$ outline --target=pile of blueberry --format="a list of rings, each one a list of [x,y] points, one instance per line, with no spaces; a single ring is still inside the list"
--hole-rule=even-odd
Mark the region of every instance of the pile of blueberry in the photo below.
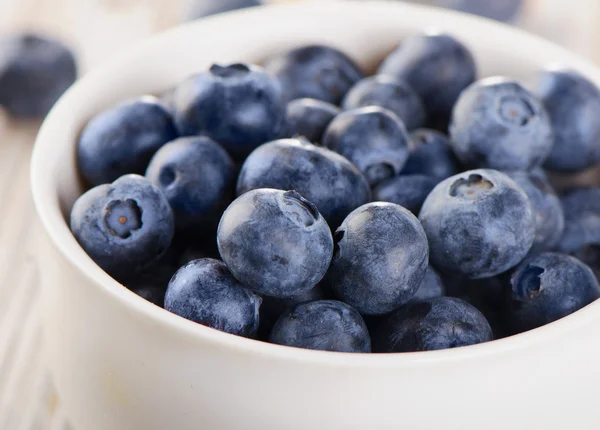
[[[354,61],[334,47],[313,45],[300,47],[270,58],[263,67],[244,64],[214,65],[207,71],[193,75],[167,94],[128,100],[97,115],[83,128],[76,147],[80,174],[90,189],[73,204],[70,220],[72,233],[91,258],[110,275],[139,295],[189,320],[237,335],[295,347],[342,352],[400,352],[433,350],[471,345],[533,329],[573,313],[600,297],[600,288],[593,269],[600,269],[600,188],[575,188],[558,197],[544,169],[565,175],[581,171],[600,162],[600,91],[585,77],[560,67],[543,70],[529,89],[513,79],[496,77],[478,80],[474,57],[462,43],[447,34],[423,33],[407,38],[384,60],[375,76],[367,77]]]

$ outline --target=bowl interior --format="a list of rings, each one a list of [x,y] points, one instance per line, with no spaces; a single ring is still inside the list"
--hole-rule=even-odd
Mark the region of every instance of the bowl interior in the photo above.
[[[600,85],[600,71],[585,61],[550,43],[512,28],[479,18],[442,10],[390,2],[339,3],[335,2],[309,2],[304,4],[263,7],[219,16],[184,26],[153,38],[117,58],[102,68],[91,73],[74,86],[59,102],[47,118],[40,132],[32,160],[32,189],[37,210],[45,229],[60,252],[91,279],[94,284],[152,318],[179,319],[134,296],[107,275],[85,254],[69,231],[68,218],[72,204],[83,190],[77,174],[75,152],[76,140],[81,129],[93,115],[121,100],[145,94],[158,94],[170,88],[191,74],[206,69],[213,63],[247,62],[260,63],[269,55],[306,43],[324,43],[337,47],[352,57],[367,71],[373,71],[382,59],[409,34],[435,28],[453,34],[469,47],[475,55],[480,77],[503,75],[522,80],[530,79],[541,67],[558,62],[580,71]],[[594,304],[561,322],[565,327],[600,306]],[[500,342],[518,342],[518,336]],[[557,323],[540,330],[552,330]],[[207,331],[197,327],[198,334]],[[482,351],[491,346],[482,344]]]

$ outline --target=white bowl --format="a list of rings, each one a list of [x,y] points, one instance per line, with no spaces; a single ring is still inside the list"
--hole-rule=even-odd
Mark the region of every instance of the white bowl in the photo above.
[[[240,338],[189,322],[141,299],[110,278],[82,250],[70,232],[66,220],[72,204],[82,190],[75,169],[75,144],[78,133],[91,116],[121,99],[161,91],[215,62],[260,61],[269,54],[310,42],[328,43],[343,49],[366,68],[372,68],[408,34],[433,26],[454,34],[474,51],[481,75],[503,74],[526,79],[549,62],[565,63],[600,84],[600,70],[560,48],[515,29],[470,16],[440,10],[394,3],[314,3],[247,10],[187,25],[153,38],[83,79],[62,98],[43,125],[35,148],[32,165],[32,186],[36,207],[46,232],[39,254],[43,288],[43,324],[48,362],[62,400],[76,430],[297,430],[402,429],[417,430],[596,429],[600,418],[600,301],[573,315],[535,331],[491,343],[447,351],[386,355],[359,355],[318,352],[282,347]]]

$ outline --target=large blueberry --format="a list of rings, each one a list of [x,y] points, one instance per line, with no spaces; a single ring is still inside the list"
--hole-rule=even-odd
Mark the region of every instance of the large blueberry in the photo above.
[[[188,9],[186,12],[186,19],[193,20],[204,17],[240,9],[258,6],[264,4],[259,0],[192,0],[189,4]]]
[[[285,191],[270,189],[256,189],[248,192],[239,197],[228,207],[220,221],[217,234],[217,242],[221,256],[235,277],[248,287],[261,294],[281,298],[296,296],[313,288],[325,275],[333,253],[333,241],[329,227],[314,204],[306,200],[296,191]]]
[[[462,93],[453,110],[450,127],[451,143],[456,155],[463,163],[473,167],[509,170],[529,170],[542,164],[549,154],[553,144],[553,134],[549,116],[540,101],[515,81],[503,78],[493,77],[476,82]]]
[[[336,244],[334,256],[328,274],[327,280],[338,297],[355,308],[364,315],[380,315],[390,312],[406,303],[417,291],[426,273],[428,262],[428,246],[426,236],[417,218],[407,210],[395,204],[379,202],[364,205],[352,212],[335,232],[334,239]]]
[[[302,303],[328,299],[327,290],[320,283],[318,285],[306,292],[289,298],[279,298],[264,296],[260,311],[260,316],[259,339],[268,339],[271,330],[278,318],[288,309],[290,309]]]
[[[409,304],[392,313],[382,321],[373,334],[373,350],[380,353],[411,352],[437,350],[460,347],[477,344],[493,340],[492,329],[483,314],[466,302],[456,298],[446,297],[441,297]]]
[[[232,198],[235,175],[235,165],[225,150],[215,142],[207,137],[196,137],[180,138],[165,145],[154,155],[147,169],[146,176],[151,182],[161,189],[169,201],[175,216],[176,228],[183,229],[190,227],[202,230],[206,226],[216,225],[223,211]]]
[[[2,54],[0,61],[0,104],[14,117],[31,118],[42,117],[48,112],[58,99],[74,82],[77,76],[77,68],[73,53],[67,46],[56,40],[33,34],[0,37],[0,50]]]
[[[372,186],[399,173],[405,165],[409,152],[408,145],[409,139],[406,128],[400,119],[388,109],[372,106],[346,111],[337,116],[328,126],[323,136],[323,145],[328,148],[339,153],[354,163],[365,176]]]
[[[433,130],[425,129],[421,129],[414,132],[410,135],[410,150],[408,160],[401,173],[402,175],[409,174],[413,174],[424,175],[436,178],[440,181],[445,179],[458,173],[462,170],[451,148],[449,139],[443,134]]]
[[[557,320],[573,313],[594,301],[600,297],[600,287],[594,274],[590,268],[577,259],[566,254],[552,253],[542,253],[527,259],[521,264],[512,276],[510,295],[506,316],[508,325],[514,333],[530,330]]]
[[[281,101],[280,89],[276,80],[259,67],[245,64],[234,64],[226,66],[214,65],[206,72],[197,74],[187,79],[177,87],[174,94],[175,122],[180,133],[185,136],[192,135],[206,135],[220,144],[235,157],[243,157],[259,145],[279,137],[285,132],[285,107]]]
[[[561,199],[565,218],[565,224],[563,233],[558,248],[562,252],[573,254],[582,261],[587,264],[600,273],[600,188],[596,187],[582,187],[569,190]]]
[[[296,48],[274,56],[268,60],[265,66],[266,70],[276,76],[281,83],[284,100],[289,101],[299,98],[312,98],[335,104],[339,104],[346,93],[363,75],[359,67],[346,55],[333,47],[320,45],[309,45]]]
[[[159,258],[167,249],[172,241],[174,230],[173,213],[165,196],[144,177],[132,174],[124,176],[113,183],[98,186],[88,191],[79,197],[73,206],[70,218],[70,227],[77,241],[93,260],[110,275],[118,279],[122,279],[135,275]]]
[[[180,316],[200,324],[243,337],[255,338],[259,324],[259,310],[261,302],[261,298],[246,288],[235,279],[222,261],[207,258],[192,261],[178,270],[169,283],[165,298],[165,309]]]
[[[506,271],[519,263],[529,251],[533,243],[535,234],[535,221],[531,204],[524,191],[506,175],[497,171],[483,169],[465,172],[447,179],[436,186],[427,198],[421,210],[419,217],[429,241],[431,262],[438,269],[463,275],[473,279],[490,277]]]
[[[438,183],[438,180],[428,176],[422,175],[402,175],[387,180],[379,184],[373,191],[373,200],[394,203],[406,208],[417,216],[425,200],[429,194]]]
[[[404,123],[408,130],[414,130],[424,125],[426,120],[426,113],[421,99],[409,85],[402,81],[390,76],[380,75],[376,75],[370,77],[364,78],[351,88],[343,100],[342,107],[346,110],[369,106],[379,106],[388,109],[397,115]]]
[[[585,77],[575,72],[560,68],[548,68],[540,74],[535,87],[535,91],[542,101],[549,115],[554,131],[554,144],[545,164],[546,169],[565,172],[574,172],[582,170],[595,164],[600,160],[600,91],[597,86]]]
[[[92,186],[109,183],[128,173],[144,174],[150,160],[154,154],[161,146],[177,137],[171,116],[157,98],[147,96],[141,98],[124,102],[97,115],[89,121],[81,133],[77,145],[77,157],[80,173]]]
[[[285,190],[295,190],[315,205],[334,230],[352,210],[370,201],[371,192],[367,181],[354,165],[337,153],[314,145],[303,139],[286,139],[276,141],[263,145],[250,154],[243,165],[238,178],[237,189],[239,195],[256,188],[273,188]]]
[[[323,300],[296,305],[298,306],[285,312],[277,321],[268,340],[272,343],[300,348],[337,352],[360,353],[371,353],[371,341],[367,327],[361,316],[355,309],[341,302],[330,300]]]
[[[424,277],[416,293],[411,298],[408,303],[412,303],[426,300],[438,297],[442,297],[446,295],[444,283],[441,277],[438,273],[432,266],[428,266]]]
[[[314,143],[320,143],[324,132],[327,127],[336,115],[342,111],[338,107],[329,103],[319,100],[306,98],[292,100],[287,106],[287,136],[301,136]]]
[[[549,182],[544,172],[540,169],[536,169],[530,172],[518,171],[504,172],[513,180],[525,191],[531,203],[534,215],[535,225],[535,237],[531,252],[536,253],[554,249],[560,240],[563,232],[565,222],[562,206],[558,197]]]
[[[423,101],[430,117],[433,122],[445,122],[450,116],[451,110],[462,91],[476,79],[476,66],[472,54],[463,44],[450,35],[432,32],[412,36],[403,41],[398,48],[389,55],[380,66],[378,74],[389,75],[407,82],[417,93]]]

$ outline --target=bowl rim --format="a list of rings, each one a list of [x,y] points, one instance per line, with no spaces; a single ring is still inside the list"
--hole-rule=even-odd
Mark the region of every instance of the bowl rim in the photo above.
[[[446,350],[389,354],[355,354],[307,350],[276,345],[228,334],[190,321],[169,312],[143,299],[113,279],[95,264],[75,240],[60,210],[58,190],[51,187],[48,178],[52,171],[47,162],[52,156],[54,138],[61,133],[61,118],[66,118],[77,104],[77,98],[93,89],[93,82],[109,74],[136,53],[150,50],[157,44],[172,44],[189,34],[199,32],[202,27],[223,25],[234,21],[278,19],[287,14],[298,16],[319,13],[338,14],[341,6],[345,13],[363,14],[378,9],[391,13],[425,12],[440,19],[447,19],[457,25],[475,26],[510,40],[517,40],[555,53],[557,58],[600,83],[600,70],[586,60],[544,39],[508,25],[467,14],[427,6],[379,1],[365,2],[349,2],[340,0],[327,2],[309,2],[264,6],[225,13],[181,25],[137,43],[81,79],[64,94],[47,116],[41,127],[33,150],[30,178],[34,205],[42,225],[54,248],[84,277],[100,291],[111,298],[115,303],[151,323],[168,330],[170,335],[187,337],[196,342],[207,342],[232,351],[266,358],[294,361],[306,364],[356,368],[394,368],[481,359],[490,356],[530,348],[552,338],[560,337],[587,324],[600,314],[600,300],[558,321],[525,333],[481,344]]]

